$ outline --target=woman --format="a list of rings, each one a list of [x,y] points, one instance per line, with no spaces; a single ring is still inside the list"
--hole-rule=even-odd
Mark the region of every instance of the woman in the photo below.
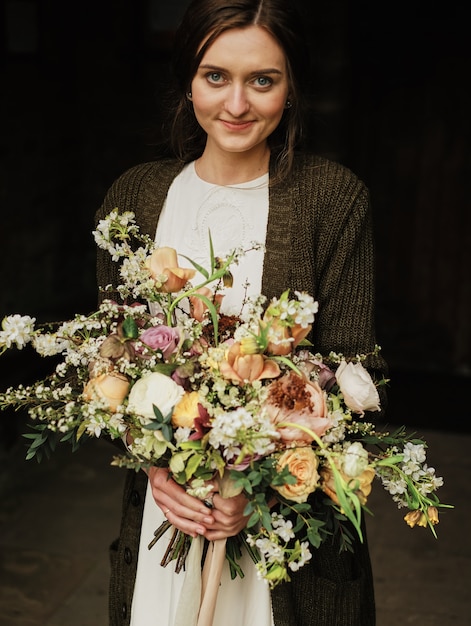
[[[142,231],[202,264],[207,258],[209,228],[217,256],[255,240],[265,244],[265,251],[241,260],[234,277],[234,287],[222,301],[227,313],[238,309],[245,292],[277,297],[287,288],[310,292],[320,304],[312,341],[321,353],[332,350],[349,355],[369,352],[375,345],[373,322],[373,254],[368,191],[349,169],[320,157],[295,153],[302,127],[302,89],[308,75],[307,49],[299,31],[302,21],[289,0],[194,0],[190,5],[175,36],[176,106],[169,134],[172,156],[131,168],[112,185],[96,218],[100,220],[116,206],[121,211],[133,210]],[[112,573],[110,593],[110,625],[175,626],[185,606],[184,575],[159,565],[164,538],[151,550],[146,549],[153,531],[165,517],[177,528],[194,537],[201,535],[209,541],[235,535],[245,526],[243,495],[226,500],[215,494],[211,511],[173,482],[165,469],[152,469],[149,474],[130,472],[125,488],[121,534],[112,551]],[[315,551],[311,561],[270,594],[267,587],[250,575],[232,582],[223,578],[213,626],[369,626],[375,623],[373,586],[367,543],[356,542],[353,553],[339,551],[335,538]],[[116,268],[107,254],[98,252],[98,284],[117,284]],[[196,623],[194,615],[185,616],[186,624]]]

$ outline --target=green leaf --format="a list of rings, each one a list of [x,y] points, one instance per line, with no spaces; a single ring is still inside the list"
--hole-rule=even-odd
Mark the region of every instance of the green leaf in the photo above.
[[[128,339],[137,339],[139,335],[138,327],[134,318],[128,315],[124,320],[122,326],[124,337]]]
[[[188,481],[192,477],[197,470],[203,458],[203,456],[195,452],[189,459],[186,465],[186,476]]]
[[[156,418],[158,422],[163,423],[164,423],[165,420],[163,415],[159,408],[154,403],[153,406],[153,411]]]
[[[165,440],[169,442],[172,440],[173,432],[172,426],[166,423],[162,425],[162,433]]]
[[[209,274],[207,270],[202,266],[189,257],[185,255],[180,255],[184,258],[188,261],[189,261],[191,265],[207,279],[209,279]]]
[[[247,523],[247,528],[250,528],[258,524],[258,523],[260,519],[258,512],[254,511],[250,517]]]

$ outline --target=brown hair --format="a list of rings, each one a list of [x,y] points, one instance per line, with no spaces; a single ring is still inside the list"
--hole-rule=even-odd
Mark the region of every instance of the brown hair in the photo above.
[[[174,48],[173,72],[176,83],[173,89],[169,138],[172,151],[179,159],[188,162],[201,156],[206,142],[206,134],[198,124],[187,96],[192,80],[207,49],[221,33],[227,30],[255,25],[265,28],[274,38],[284,51],[288,70],[288,78],[291,108],[285,110],[279,125],[268,139],[272,154],[276,156],[275,179],[279,180],[287,176],[291,170],[295,148],[301,140],[303,127],[302,121],[304,105],[303,88],[309,77],[308,48],[302,32],[302,20],[293,5],[293,0],[192,0],[175,35]]]

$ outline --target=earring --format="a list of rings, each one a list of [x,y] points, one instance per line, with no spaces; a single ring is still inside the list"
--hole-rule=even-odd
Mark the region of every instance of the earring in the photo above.
[[[290,109],[292,106],[292,102],[289,100],[287,100],[285,104],[285,109]]]
[[[193,100],[192,99],[192,92],[190,91],[186,93],[186,96],[189,101]]]

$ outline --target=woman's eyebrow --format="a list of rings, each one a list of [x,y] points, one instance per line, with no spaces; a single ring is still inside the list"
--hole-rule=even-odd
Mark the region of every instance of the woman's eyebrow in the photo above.
[[[277,74],[282,75],[282,71],[276,68],[261,68],[250,72],[251,75],[266,74]],[[203,64],[199,66],[199,69],[211,70],[212,71],[227,73],[230,71],[225,68],[210,64]]]

